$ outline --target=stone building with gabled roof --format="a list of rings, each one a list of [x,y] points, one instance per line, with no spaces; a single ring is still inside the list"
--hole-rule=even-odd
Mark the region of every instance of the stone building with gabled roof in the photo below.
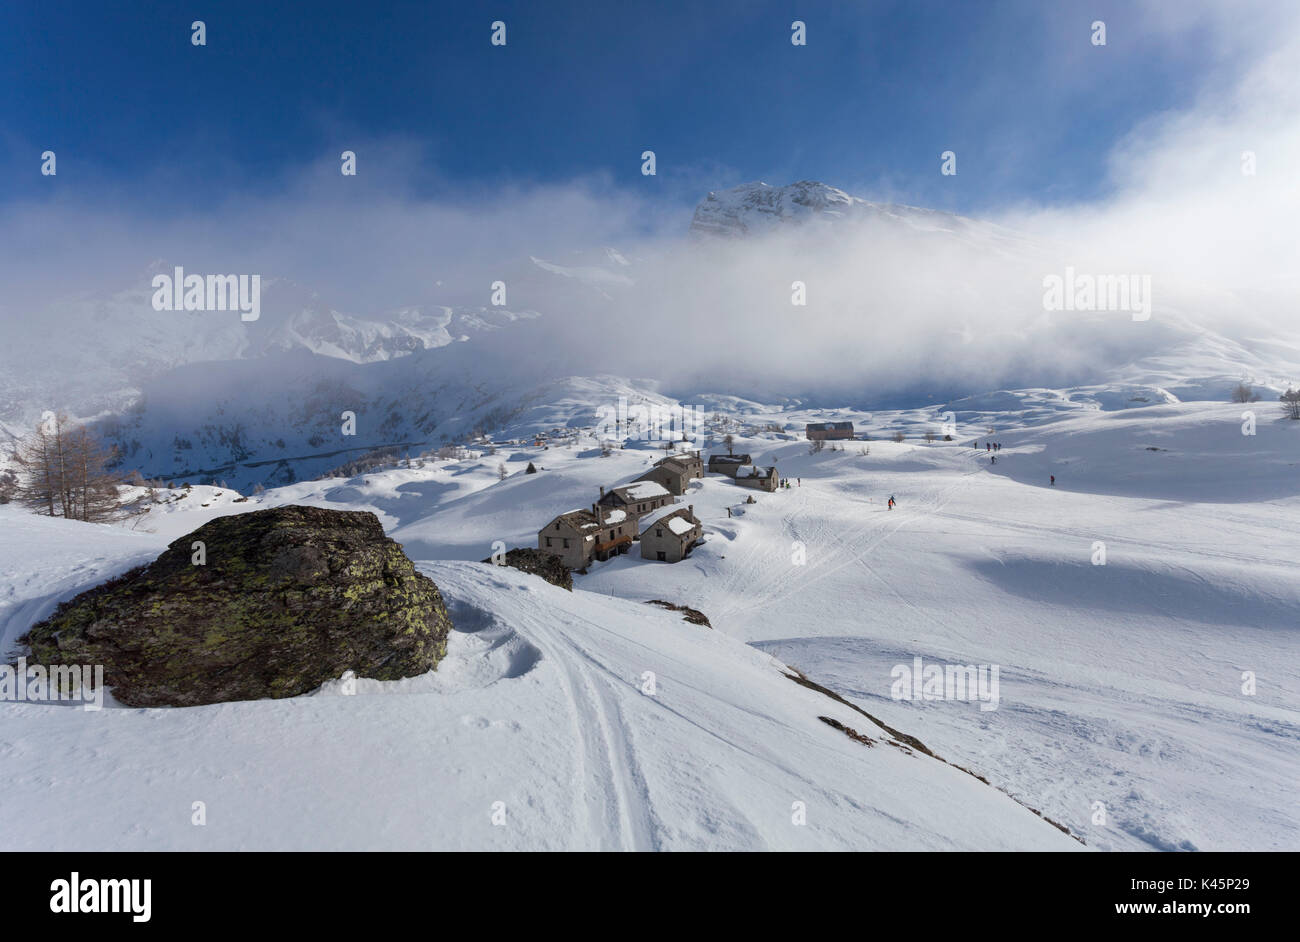
[[[776,467],[762,467],[751,465],[747,465],[738,468],[734,477],[737,484],[742,486],[774,492],[778,489],[779,479]]]
[[[854,436],[854,427],[852,421],[842,421],[840,422],[816,423],[807,423],[806,432],[807,439],[811,441],[822,440],[852,440]]]
[[[703,535],[702,523],[693,514],[693,504],[685,508],[672,509],[649,517],[649,522],[640,530],[641,558],[669,562],[677,562],[687,557]]]
[[[752,458],[749,454],[730,455],[714,454],[709,456],[708,463],[708,473],[719,473],[733,478],[737,469],[743,466],[752,465]]]
[[[590,510],[577,509],[561,514],[548,523],[538,534],[538,550],[557,556],[568,569],[584,569],[594,560],[606,560],[612,556],[627,552],[637,532],[637,518],[620,509],[609,509],[594,503]]]
[[[652,481],[660,484],[672,494],[679,497],[686,493],[690,480],[703,478],[703,464],[698,452],[666,457],[655,463],[655,466],[638,477],[636,481]]]
[[[622,510],[635,522],[647,514],[674,502],[671,492],[661,484],[652,480],[638,480],[626,485],[607,490],[601,486],[598,506],[610,511]]]

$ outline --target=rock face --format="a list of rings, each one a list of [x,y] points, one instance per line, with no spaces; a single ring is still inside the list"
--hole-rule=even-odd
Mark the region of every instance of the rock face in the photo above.
[[[362,677],[390,680],[428,672],[444,657],[450,621],[436,585],[415,568],[372,513],[290,506],[217,518],[171,544],[157,560],[67,601],[47,620],[33,627],[25,637],[33,664],[104,664],[105,681],[119,701],[131,706],[186,705],[301,695],[350,670]],[[204,543],[205,564],[194,564],[195,542]]]
[[[712,192],[697,206],[690,229],[692,235],[742,236],[766,230],[785,222],[800,222],[825,216],[841,216],[866,203],[840,190],[812,181],[803,181],[786,186],[774,187],[762,182],[744,184],[729,190]]]
[[[939,211],[900,205],[875,203],[852,196],[841,190],[819,182],[806,180],[775,188],[763,182],[747,183],[728,190],[711,192],[697,205],[689,231],[692,236],[738,238],[765,233],[781,227],[806,225],[811,223],[876,222],[911,229],[957,231],[964,230],[972,222],[961,217]]]
[[[572,573],[564,566],[559,557],[531,548],[514,548],[505,553],[505,565],[515,568],[524,572],[537,575],[554,585],[572,591],[573,585]],[[490,556],[482,562],[492,563]]]

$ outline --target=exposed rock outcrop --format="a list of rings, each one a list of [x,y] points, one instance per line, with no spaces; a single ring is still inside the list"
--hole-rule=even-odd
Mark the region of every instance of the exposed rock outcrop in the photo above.
[[[710,628],[712,627],[707,617],[699,610],[661,600],[649,600],[646,604],[655,605],[673,611],[682,613],[684,620],[690,623]]]
[[[572,591],[573,585],[572,573],[564,566],[559,557],[531,548],[515,548],[506,552],[504,565],[518,569],[524,572],[537,575],[553,585]],[[492,558],[481,560],[486,563],[493,563]]]
[[[131,706],[190,705],[304,694],[352,669],[360,677],[390,680],[426,673],[444,656],[451,623],[436,585],[416,569],[372,513],[289,506],[217,518],[171,544],[158,559],[63,603],[49,619],[34,626],[24,638],[32,663],[104,664],[105,681],[119,701]]]

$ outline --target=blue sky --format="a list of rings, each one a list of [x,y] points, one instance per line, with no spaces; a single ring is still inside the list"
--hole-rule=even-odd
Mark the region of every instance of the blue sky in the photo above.
[[[1192,101],[1212,56],[1208,38],[1192,27],[1161,37],[1129,2],[927,0],[828,2],[345,3],[205,2],[48,3],[7,0],[0,12],[0,164],[9,185],[0,190],[0,203],[28,199],[101,200],[107,193],[154,207],[277,192],[345,148],[357,151],[361,175],[382,167],[413,193],[434,198],[506,185],[549,184],[587,178],[690,206],[707,190],[756,179],[776,184],[818,178],[860,195],[970,212],[1026,200],[1046,204],[1085,201],[1106,194],[1107,154],[1139,121]],[[57,182],[39,176],[39,153],[48,148],[59,154]],[[958,154],[958,176],[940,176],[940,153],[950,148]],[[640,153],[657,151],[659,176],[641,177]],[[507,46],[489,44],[490,22],[507,22]],[[790,23],[807,22],[808,46],[791,46]],[[1107,22],[1107,47],[1090,45],[1090,23]],[[207,47],[190,45],[190,21],[207,25]]]

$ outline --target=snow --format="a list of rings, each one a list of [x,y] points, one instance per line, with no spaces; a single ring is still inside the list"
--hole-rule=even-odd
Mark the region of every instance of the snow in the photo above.
[[[642,481],[627,485],[627,493],[633,500],[643,500],[671,496],[670,492],[659,483],[651,481]]]
[[[0,803],[10,849],[710,849],[991,848],[1082,849],[1079,845],[994,789],[935,759],[884,745],[888,734],[851,709],[791,682],[774,659],[724,635],[641,603],[558,589],[514,570],[456,561],[421,565],[447,598],[457,627],[438,671],[398,683],[360,681],[354,696],[335,683],[308,697],[194,708],[87,712],[38,703],[0,703],[6,746],[6,786]],[[870,749],[817,719],[826,715],[879,741]],[[200,829],[190,822],[192,802],[205,802],[208,824]],[[32,519],[29,531],[49,539],[59,523]],[[793,821],[797,801],[806,808],[807,825]],[[656,675],[654,693],[646,693],[646,671]],[[504,810],[504,825],[491,823],[496,810]]]
[[[613,483],[640,474],[655,451],[631,446],[602,458],[593,440],[278,487],[250,500],[222,487],[161,492],[147,514],[119,526],[75,524],[0,506],[0,638],[5,648],[60,601],[140,563],[213,516],[293,503],[372,511],[444,592],[457,628],[437,672],[392,684],[361,681],[354,697],[330,683],[315,696],[178,710],[73,710],[50,704],[0,702],[1,813],[13,849],[268,848],[1082,849],[998,788],[1082,836],[1093,850],[1300,849],[1295,783],[1300,774],[1300,590],[1293,564],[1300,552],[1300,424],[1283,419],[1276,403],[1129,402],[1130,389],[1006,390],[1008,402],[967,403],[952,442],[918,442],[934,407],[871,414],[751,406],[753,426],[846,418],[873,440],[809,455],[807,443],[739,433],[734,446],[801,485],[766,495],[732,518],[738,491],[718,474],[694,484],[691,500],[711,539],[678,566],[655,565],[632,554],[594,565],[569,594],[516,571],[478,564],[497,541],[532,547],[541,524]],[[892,699],[891,670],[918,657],[929,663],[1000,666],[1000,704]],[[788,663],[953,764],[887,745],[889,735],[868,717],[782,676]],[[1020,403],[999,416],[1000,461],[990,465],[982,409]],[[643,603],[659,598],[704,611],[712,631]],[[876,740],[870,748],[819,721],[825,715]],[[193,801],[207,802],[209,826],[190,825]],[[1243,409],[1257,410],[1256,435],[1241,435]],[[806,803],[808,825],[791,823],[794,802]],[[506,825],[491,826],[494,801],[505,802]],[[895,427],[908,430],[907,443],[880,440]],[[1243,693],[1243,672],[1254,672],[1257,691]],[[641,692],[652,671],[657,693]]]
[[[975,235],[992,249],[1022,248],[1023,238],[999,226],[940,211],[905,205],[876,203],[853,196],[835,187],[815,181],[801,181],[776,188],[764,182],[747,183],[724,191],[711,192],[697,205],[689,231],[694,236],[735,238],[760,236],[785,227],[811,224],[834,225],[883,223],[913,231],[954,235]]]
[[[682,516],[673,516],[667,522],[668,528],[675,534],[680,536],[691,532],[695,529],[695,525],[689,520]]]

